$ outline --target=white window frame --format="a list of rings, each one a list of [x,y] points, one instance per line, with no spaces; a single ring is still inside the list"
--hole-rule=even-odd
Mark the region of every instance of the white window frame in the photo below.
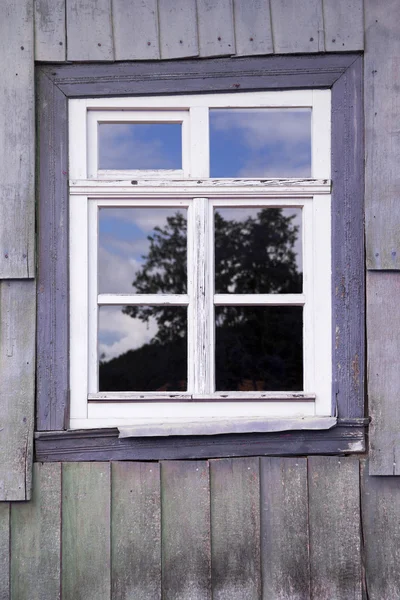
[[[70,182],[70,386],[71,393],[70,428],[110,427],[154,421],[231,418],[322,417],[331,415],[332,363],[330,144],[330,90],[303,90],[298,91],[258,92],[228,94],[69,100]],[[157,206],[188,207],[188,263],[206,274],[208,294],[202,297],[198,290],[203,281],[188,267],[188,293],[181,295],[161,295],[97,294],[97,210],[105,206]],[[97,392],[97,334],[99,305],[150,304],[188,305],[188,393],[142,392]],[[213,210],[215,206],[249,206],[300,207],[302,211],[303,235],[303,294],[223,295],[213,293]],[[299,305],[304,307],[303,332],[304,392],[213,392],[213,315],[214,305]],[[209,108],[228,108],[259,108],[310,107],[312,111],[311,130],[312,154],[311,179],[234,179],[209,179]],[[98,169],[97,124],[106,122],[182,122],[182,169],[173,171],[103,171]],[[199,327],[199,313],[209,315],[208,327]],[[209,348],[204,355],[200,348]]]

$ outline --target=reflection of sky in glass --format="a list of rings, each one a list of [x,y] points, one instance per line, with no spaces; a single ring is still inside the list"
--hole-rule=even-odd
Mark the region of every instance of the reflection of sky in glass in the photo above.
[[[210,109],[210,177],[311,177],[311,109],[285,109],[253,108],[251,109]]]
[[[186,334],[178,337],[166,343],[150,344],[152,340],[160,331],[155,318],[151,316],[147,322],[124,313],[123,306],[100,306],[99,313],[98,353],[100,366],[99,373],[99,391],[185,391],[187,387],[187,341]],[[169,307],[168,311],[173,311],[178,319],[184,332],[187,332],[187,309],[182,307]],[[152,310],[150,306],[145,309]]]
[[[116,169],[120,170],[129,169],[133,170],[140,169],[182,169],[182,140],[180,123],[101,123],[98,128],[99,160],[99,169]]]
[[[175,208],[148,207],[138,208],[107,208],[99,208],[98,281],[98,287],[99,293],[136,293],[132,283],[138,270],[142,267],[145,261],[142,257],[148,254],[150,243],[148,236],[154,234],[154,227],[166,228],[167,222],[167,217],[172,217],[178,214],[186,216],[186,210]],[[182,289],[178,289],[172,293],[185,293],[186,282],[182,282]],[[186,232],[181,232],[181,236],[186,237]]]

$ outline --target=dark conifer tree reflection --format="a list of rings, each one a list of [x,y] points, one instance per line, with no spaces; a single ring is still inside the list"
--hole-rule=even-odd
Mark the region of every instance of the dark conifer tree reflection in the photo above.
[[[243,307],[216,307],[216,390],[248,391],[253,390],[290,391],[303,389],[302,362],[302,307],[247,306]],[[302,293],[302,275],[297,268],[295,246],[299,234],[298,226],[293,223],[294,216],[285,216],[280,208],[264,208],[242,220],[224,218],[224,210],[215,212],[215,293],[269,294],[276,293]],[[106,362],[100,362],[100,390],[117,391],[130,390],[151,391],[186,390],[187,354],[187,312],[185,308],[154,306],[125,306],[122,312],[144,322],[154,319],[158,329],[150,343]],[[165,227],[156,227],[149,239],[149,251],[132,284],[137,293],[185,293],[187,288],[186,239],[186,217],[178,211],[174,216],[168,217]]]

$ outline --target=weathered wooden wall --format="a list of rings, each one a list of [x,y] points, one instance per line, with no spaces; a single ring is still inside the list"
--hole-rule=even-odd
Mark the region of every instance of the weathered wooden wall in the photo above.
[[[400,478],[372,478],[365,463],[355,458],[303,457],[299,458],[254,458],[195,461],[35,464],[33,500],[28,503],[0,503],[0,599],[5,600],[203,600],[362,600],[395,600],[400,598],[399,523],[400,499]]]

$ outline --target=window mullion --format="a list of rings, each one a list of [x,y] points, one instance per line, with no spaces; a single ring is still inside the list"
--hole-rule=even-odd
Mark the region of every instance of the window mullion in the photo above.
[[[209,111],[208,107],[195,106],[190,108],[190,177],[195,177],[202,178],[209,177],[209,166],[210,162],[209,157]]]
[[[211,236],[209,203],[207,198],[194,198],[193,203],[193,229],[191,237],[193,263],[188,269],[192,269],[193,279],[191,310],[190,318],[191,322],[192,337],[190,346],[192,350],[193,380],[193,394],[206,394],[212,392],[213,372],[213,362],[211,349],[212,345],[211,334],[211,325],[213,321],[212,292],[210,288],[210,246],[212,242]]]

